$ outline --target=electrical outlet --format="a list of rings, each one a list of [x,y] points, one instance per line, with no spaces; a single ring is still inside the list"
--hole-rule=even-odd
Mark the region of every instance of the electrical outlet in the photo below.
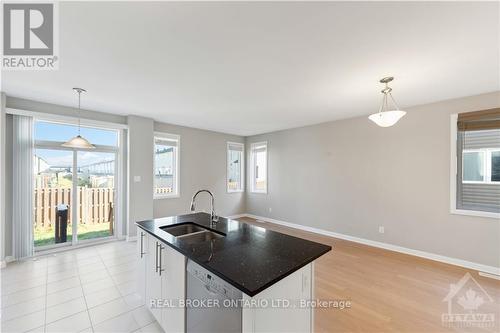
[[[385,234],[385,230],[384,226],[379,226],[379,233],[383,234],[384,232]]]
[[[272,209],[273,208],[269,207],[269,212],[272,213]]]
[[[141,182],[141,176],[135,176],[133,177],[134,181],[135,182]]]

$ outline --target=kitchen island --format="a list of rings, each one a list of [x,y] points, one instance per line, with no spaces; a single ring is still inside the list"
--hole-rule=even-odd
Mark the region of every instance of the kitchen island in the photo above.
[[[307,302],[313,299],[313,261],[331,250],[330,246],[287,235],[243,222],[220,217],[216,223],[212,222],[210,213],[195,213],[136,222],[138,229],[139,289],[145,303],[166,332],[213,331],[215,326],[219,332],[246,332],[281,331],[310,332],[312,328],[312,311]],[[205,295],[193,294],[198,279],[210,296],[222,295],[227,302],[194,308],[192,301],[197,298],[206,299]],[[218,321],[208,324],[207,319]],[[235,310],[234,304],[242,305]]]

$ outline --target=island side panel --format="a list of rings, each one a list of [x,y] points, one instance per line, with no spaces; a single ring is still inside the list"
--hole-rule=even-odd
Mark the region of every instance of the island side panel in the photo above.
[[[242,317],[242,333],[248,333],[273,332],[311,332],[312,328],[312,310],[308,307],[303,308],[299,307],[292,307],[296,304],[298,306],[300,300],[309,301],[312,299],[313,269],[313,264],[311,263],[298,270],[252,298],[244,294],[243,299],[245,304],[253,303],[262,304],[267,304],[267,307],[261,307],[254,308],[244,307]],[[290,307],[283,307],[284,303],[279,303],[286,300],[290,301]]]
[[[315,288],[315,263],[314,261],[309,265],[311,266],[310,271],[310,278],[311,276],[310,283],[310,300],[314,300],[316,299]],[[315,322],[315,310],[311,308],[310,313],[310,332],[315,332],[314,328]]]

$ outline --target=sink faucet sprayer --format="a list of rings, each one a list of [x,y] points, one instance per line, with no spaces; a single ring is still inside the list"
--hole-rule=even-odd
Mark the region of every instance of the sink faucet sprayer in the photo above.
[[[195,202],[196,198],[199,193],[204,192],[208,193],[211,197],[211,223],[214,222],[218,222],[218,217],[215,212],[214,207],[214,195],[208,190],[203,189],[198,191],[197,191],[192,198],[190,210],[193,212],[195,211]]]

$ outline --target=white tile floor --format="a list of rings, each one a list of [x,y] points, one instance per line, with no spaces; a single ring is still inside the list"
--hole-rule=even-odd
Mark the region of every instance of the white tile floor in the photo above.
[[[0,271],[1,285],[1,332],[163,332],[146,307],[140,305],[140,300],[136,292],[136,271],[135,242],[118,241],[95,246],[71,250],[11,264]]]

